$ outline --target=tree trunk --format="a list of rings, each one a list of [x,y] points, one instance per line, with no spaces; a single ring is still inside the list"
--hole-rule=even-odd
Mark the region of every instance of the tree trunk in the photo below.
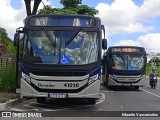
[[[36,15],[38,8],[38,7],[42,0],[34,0],[34,7],[33,5],[32,15]]]
[[[26,8],[27,16],[31,15],[31,0],[24,0]]]

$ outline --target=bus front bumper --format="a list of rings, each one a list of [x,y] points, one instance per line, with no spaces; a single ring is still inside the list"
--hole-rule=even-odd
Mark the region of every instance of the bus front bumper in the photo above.
[[[139,86],[143,87],[144,85],[144,83],[145,77],[138,81],[139,82],[135,82],[125,81],[126,82],[118,81],[118,83],[116,79],[115,81],[114,79],[109,77],[108,80],[109,78],[108,82],[108,86]]]
[[[100,93],[100,80],[97,80],[91,84],[81,91],[77,93],[63,93],[66,94],[67,98],[97,98],[98,100]],[[21,86],[20,93],[21,97],[44,97],[48,98],[50,93],[46,92],[39,92],[36,90],[28,83],[22,78],[21,79]]]

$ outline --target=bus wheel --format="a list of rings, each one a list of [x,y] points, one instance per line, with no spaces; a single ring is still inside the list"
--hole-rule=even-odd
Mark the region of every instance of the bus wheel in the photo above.
[[[46,99],[45,97],[37,97],[37,103],[45,103]]]
[[[113,87],[114,86],[107,86],[108,90],[111,90]]]
[[[108,85],[108,81],[107,78],[104,82],[103,80],[103,84],[107,87]]]
[[[94,98],[89,98],[88,101],[88,103],[94,105],[96,103],[96,99]]]
[[[139,86],[137,86],[133,87],[137,90],[139,90]]]
[[[107,86],[106,80],[102,82],[104,83],[103,84],[106,86]]]

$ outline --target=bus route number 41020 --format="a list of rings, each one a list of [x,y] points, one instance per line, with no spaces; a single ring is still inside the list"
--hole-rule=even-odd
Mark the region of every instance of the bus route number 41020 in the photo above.
[[[79,83],[64,83],[64,87],[79,87]]]

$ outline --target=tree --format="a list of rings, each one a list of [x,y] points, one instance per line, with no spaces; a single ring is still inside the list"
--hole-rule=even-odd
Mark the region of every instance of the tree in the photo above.
[[[0,27],[0,38],[2,35],[7,36],[8,35],[5,29]]]
[[[25,3],[27,16],[34,15],[37,13],[38,7],[42,0],[34,0],[34,3],[32,13],[31,10],[31,0],[24,0]]]
[[[0,27],[0,43],[3,44],[1,43],[5,44],[6,40],[5,42],[5,36],[6,38],[8,34],[7,33],[5,29]]]
[[[98,13],[98,10],[97,10],[86,5],[80,5],[82,4],[82,0],[60,0],[60,3],[65,7],[61,9],[55,8],[51,8],[51,6],[44,6],[44,8],[39,11],[38,14],[45,14],[43,13],[48,14],[81,14],[92,15],[92,16]],[[31,1],[33,0],[24,0],[25,3],[27,16],[33,15],[37,15],[36,14],[39,6],[42,1],[43,0],[34,0],[33,10],[31,12]]]
[[[96,15],[98,12],[99,11],[86,5],[82,5],[81,2],[82,4],[82,0],[61,0],[60,2],[64,7],[61,9],[57,8],[53,8],[50,6],[44,6],[44,8],[39,10],[38,13],[39,14],[76,14],[91,15],[93,16]]]
[[[12,55],[16,53],[15,47],[13,45],[13,41],[9,38],[7,33],[6,30],[6,29],[0,27],[0,56],[6,54],[8,54]]]
[[[93,16],[98,13],[98,10],[97,10],[86,5],[80,5],[77,9],[77,13],[80,14],[92,15]]]
[[[64,9],[73,9],[77,7],[78,7],[78,5],[82,3],[82,0],[61,0],[60,2],[64,7]]]
[[[153,60],[154,64],[157,66],[159,66],[160,64],[160,59],[158,57],[154,57]]]

